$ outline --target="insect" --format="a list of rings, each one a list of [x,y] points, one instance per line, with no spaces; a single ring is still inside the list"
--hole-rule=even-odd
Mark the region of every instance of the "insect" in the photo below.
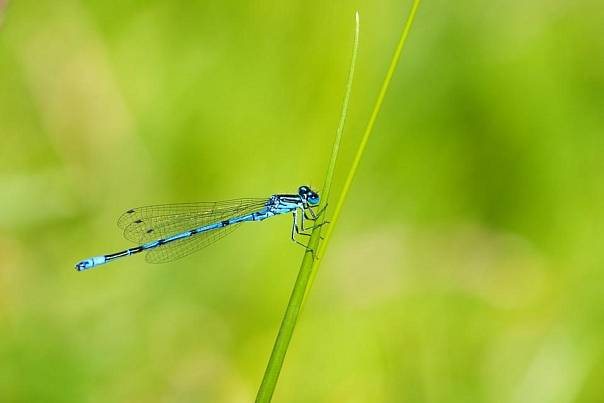
[[[78,262],[75,266],[76,271],[84,271],[124,257],[146,251],[146,261],[152,263],[165,263],[187,256],[219,240],[230,233],[242,223],[250,221],[261,221],[274,216],[291,213],[293,217],[291,240],[306,248],[307,247],[296,239],[296,234],[310,236],[308,231],[325,223],[305,227],[305,219],[314,222],[325,209],[315,213],[314,209],[319,205],[320,196],[308,186],[299,186],[297,194],[275,194],[268,198],[257,198],[237,199],[218,202],[173,204],[141,207],[128,210],[118,219],[118,226],[122,229],[125,238],[140,245],[111,254],[96,256]]]

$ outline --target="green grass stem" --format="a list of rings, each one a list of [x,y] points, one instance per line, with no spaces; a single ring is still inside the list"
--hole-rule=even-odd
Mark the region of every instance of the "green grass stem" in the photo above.
[[[272,398],[280,373],[300,312],[313,283],[319,263],[318,257],[323,255],[336,223],[356,172],[362,156],[380,110],[415,16],[420,0],[415,0],[405,25],[368,123],[366,128],[332,216],[323,242],[321,242],[321,226],[315,228],[312,232],[308,244],[308,249],[303,257],[300,269],[293,289],[261,384],[256,397],[256,403],[269,403]],[[341,115],[323,188],[321,192],[322,206],[326,206],[330,196],[333,179],[343,131],[347,115],[358,50],[359,36],[359,16],[358,11],[355,15],[356,21],[352,55]],[[321,225],[324,221],[324,213],[316,223]]]
[[[421,0],[414,0],[413,4],[402,31],[395,51],[393,55],[387,72],[366,127],[341,192],[332,215],[323,240],[320,245],[317,252],[317,259],[314,259],[312,263],[311,274],[305,291],[304,302],[311,288],[319,266],[336,224],[339,218],[343,205],[346,199],[360,162],[380,111],[386,94],[402,53],[405,44],[417,12]]]
[[[267,403],[271,401],[282,366],[306,293],[316,255],[313,251],[317,250],[321,237],[321,225],[312,230],[308,245],[308,249],[304,254],[299,272],[291,295],[261,384],[256,399],[256,403]],[[321,192],[321,206],[326,206],[329,198],[342,136],[347,114],[358,50],[359,34],[359,15],[356,11],[355,18],[355,31],[352,56],[347,80],[346,89],[339,122],[323,188]],[[315,224],[322,224],[326,214],[322,214]]]

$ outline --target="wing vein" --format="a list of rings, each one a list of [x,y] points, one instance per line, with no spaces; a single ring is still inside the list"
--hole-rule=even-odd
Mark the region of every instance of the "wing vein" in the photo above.
[[[252,198],[248,199],[238,199],[219,202],[169,204],[139,207],[128,210],[118,219],[118,226],[123,230],[123,234],[126,239],[141,244],[155,240],[162,239],[199,227],[258,211],[266,206],[268,199]],[[190,237],[173,241],[149,250],[146,257],[147,261],[153,263],[161,263],[175,260],[181,258],[212,244],[235,230],[240,224],[235,224],[194,235]]]

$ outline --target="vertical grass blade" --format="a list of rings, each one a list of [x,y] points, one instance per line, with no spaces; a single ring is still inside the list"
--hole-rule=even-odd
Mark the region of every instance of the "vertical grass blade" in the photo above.
[[[331,238],[332,233],[339,218],[341,210],[349,192],[352,182],[355,176],[361,159],[363,155],[368,141],[372,133],[375,122],[380,111],[386,94],[402,53],[405,44],[416,15],[421,0],[414,0],[413,4],[402,31],[395,51],[393,55],[388,69],[369,120],[356,153],[339,197],[327,228],[323,242],[320,245],[317,254],[318,257],[322,257]],[[314,259],[312,264],[311,275],[305,293],[304,300],[305,300],[313,284],[321,259]]]
[[[332,152],[329,165],[326,174],[324,185],[320,193],[322,201],[324,207],[329,199],[337,160],[339,153],[342,135],[346,120],[354,75],[358,50],[360,27],[359,14],[357,10],[355,14],[355,32],[353,45],[353,49],[345,93],[339,123],[336,132],[336,137],[332,148]]]
[[[265,373],[256,398],[256,403],[267,403],[271,401],[274,391],[293,332],[306,294],[316,253],[312,252],[317,250],[321,235],[321,226],[313,230],[308,243],[308,249],[304,255],[299,272],[282,321]],[[359,34],[359,15],[356,11],[355,18],[355,31],[351,61],[347,80],[345,96],[343,102],[341,114],[323,188],[321,192],[321,206],[327,205],[329,197],[342,136],[347,114],[358,50]],[[322,224],[326,214],[322,214],[316,224]]]
[[[315,228],[312,232],[308,245],[309,250],[304,255],[298,275],[291,295],[260,387],[256,399],[256,403],[267,403],[271,401],[284,360],[298,318],[304,302],[311,288],[319,263],[318,256],[323,256],[325,250],[339,216],[360,162],[394,73],[421,0],[414,0],[410,13],[405,24],[399,41],[361,141],[333,213],[324,241],[320,243],[322,227]],[[359,35],[359,16],[357,11],[356,18],[355,33],[353,51],[342,110],[323,189],[321,193],[322,205],[326,205],[329,198],[342,135],[347,113],[357,56]],[[322,225],[325,214],[317,223]]]

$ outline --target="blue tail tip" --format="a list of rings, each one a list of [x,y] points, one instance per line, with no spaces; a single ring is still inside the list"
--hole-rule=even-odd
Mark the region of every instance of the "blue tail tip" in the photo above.
[[[94,267],[94,263],[92,259],[87,259],[77,263],[75,266],[76,271],[81,271],[89,269],[93,267]]]
[[[106,256],[94,256],[94,257],[83,260],[79,262],[74,266],[77,271],[81,271],[93,268],[100,265],[104,264],[108,261]]]

